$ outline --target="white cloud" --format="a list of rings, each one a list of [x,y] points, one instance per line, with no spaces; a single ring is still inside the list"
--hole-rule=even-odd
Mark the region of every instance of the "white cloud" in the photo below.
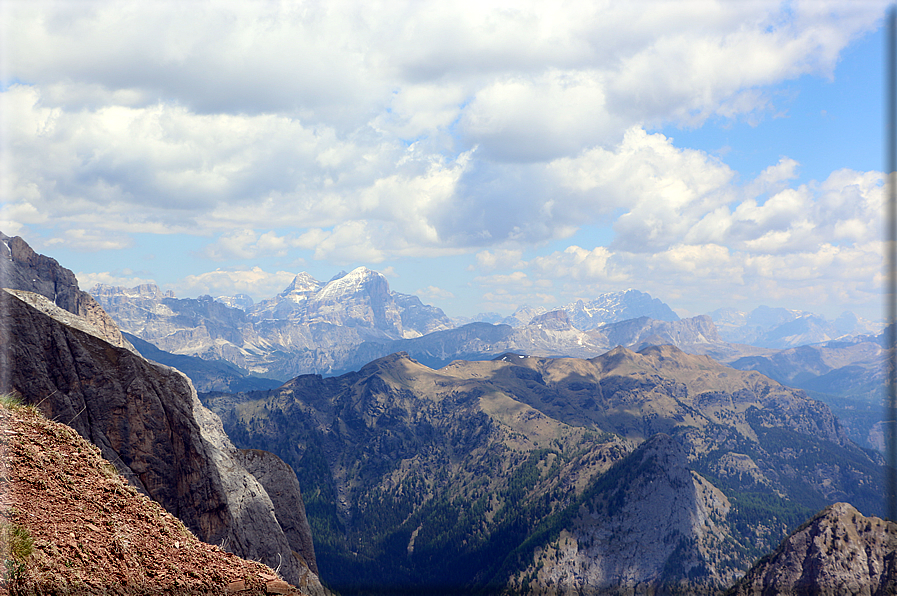
[[[490,251],[482,251],[476,254],[476,267],[483,271],[488,272],[498,269],[520,268],[526,264],[522,262],[522,250],[518,249],[497,249]]]
[[[130,272],[126,271],[120,272],[105,272],[91,273],[79,272],[75,274],[78,281],[79,288],[89,292],[95,285],[100,284],[130,288],[145,284],[154,284],[155,280],[134,275]]]
[[[121,234],[110,234],[99,232],[95,230],[73,229],[62,231],[61,236],[57,236],[43,242],[45,246],[63,245],[68,248],[81,251],[92,252],[104,250],[117,250],[130,247],[133,243],[131,237]]]
[[[266,256],[274,256],[281,257],[286,256],[291,248],[299,247],[301,243],[299,239],[277,235],[274,231],[269,231],[259,235],[254,230],[246,229],[238,229],[223,234],[214,242],[208,245],[203,249],[202,254],[211,259],[219,261],[234,259],[251,259]]]
[[[114,250],[129,245],[131,235],[184,233],[212,238],[204,254],[220,261],[290,256],[299,251],[339,264],[476,252],[481,284],[510,283],[522,291],[545,283],[634,284],[650,273],[657,287],[674,288],[677,274],[707,278],[716,268],[747,288],[787,265],[831,283],[832,292],[847,292],[834,269],[838,264],[869,272],[875,253],[858,247],[880,236],[881,176],[874,172],[838,171],[825,180],[792,188],[799,165],[787,156],[741,186],[730,167],[706,153],[676,147],[671,139],[645,131],[664,124],[695,126],[710,118],[756,121],[787,109],[769,88],[805,75],[831,76],[845,46],[879,24],[885,2],[757,1],[630,2],[389,2],[369,6],[343,0],[300,3],[18,2],[4,8],[4,77],[14,83],[0,94],[6,136],[0,151],[0,186],[4,194],[0,225],[8,233],[51,230],[58,242],[84,250]],[[569,237],[588,225],[613,226],[616,237],[609,247],[571,247],[526,261],[524,251]],[[220,271],[185,279],[182,287],[237,287],[256,274],[262,286],[278,274]]]
[[[445,289],[430,285],[422,289],[418,289],[415,294],[423,298],[438,300],[439,299],[450,299],[455,297],[453,293]]]
[[[283,271],[268,273],[257,266],[250,269],[218,269],[200,274],[188,276],[173,284],[175,291],[178,295],[192,296],[206,294],[214,296],[229,296],[239,293],[250,295],[255,300],[267,299],[283,290],[294,278],[296,274]]]

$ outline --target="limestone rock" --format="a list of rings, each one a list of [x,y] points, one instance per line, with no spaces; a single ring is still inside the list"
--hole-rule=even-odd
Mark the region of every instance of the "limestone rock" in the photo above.
[[[123,338],[117,325],[93,297],[79,289],[76,278],[71,271],[61,266],[55,259],[35,253],[21,237],[9,237],[0,232],[0,287],[33,292],[47,298],[56,306],[85,319],[97,330],[104,339],[113,345],[134,351],[133,347]]]
[[[300,485],[293,469],[273,453],[255,449],[237,450],[237,456],[242,465],[262,484],[272,501],[278,521],[293,550],[314,573],[318,572],[312,539],[301,495]]]
[[[531,585],[539,585],[533,592],[623,594],[669,589],[688,578],[682,587],[692,592],[728,585],[732,579],[721,574],[726,562],[734,554],[721,547],[728,542],[733,545],[734,539],[725,521],[731,507],[729,500],[722,492],[699,475],[689,470],[685,451],[669,435],[659,434],[651,438],[594,484],[590,491],[591,496],[582,512],[554,543],[537,551],[532,565],[519,577],[532,576]]]
[[[735,596],[800,596],[806,594],[821,596],[858,595],[867,596],[883,596],[897,593],[897,523],[874,517],[865,517],[850,504],[837,503],[828,507],[788,537],[774,553],[758,562],[730,592]]]

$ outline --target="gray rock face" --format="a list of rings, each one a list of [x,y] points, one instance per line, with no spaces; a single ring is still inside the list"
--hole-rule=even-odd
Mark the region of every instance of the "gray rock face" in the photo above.
[[[295,473],[284,461],[270,452],[253,449],[240,450],[235,454],[244,468],[248,471],[262,484],[274,505],[277,519],[295,554],[299,556],[309,569],[317,575],[318,571],[315,554],[299,483]]]
[[[734,554],[730,549],[721,548],[724,543],[737,544],[725,520],[732,506],[725,495],[701,476],[689,470],[685,451],[669,435],[659,434],[651,438],[609,472],[607,481],[597,483],[587,506],[556,542],[537,551],[531,566],[517,577],[532,576],[531,582],[559,593],[621,594],[663,592],[687,577],[692,579],[680,587],[690,593],[712,592],[712,588],[729,584],[734,578],[719,575]]]
[[[274,505],[261,483],[240,464],[239,454],[227,438],[216,415],[201,405],[188,379],[178,371],[152,362],[81,329],[91,325],[86,321],[71,321],[77,316],[57,308],[41,295],[19,292],[28,302],[8,292],[2,292],[0,307],[0,335],[5,341],[7,358],[1,390],[20,394],[24,402],[38,406],[48,418],[67,424],[100,448],[103,454],[133,485],[179,517],[201,540],[219,545],[243,557],[259,560],[279,570],[286,580],[298,583],[307,573],[278,523]],[[60,316],[68,325],[53,317],[54,313]]]
[[[660,300],[633,289],[620,292],[605,293],[590,301],[586,302],[580,300],[562,307],[568,314],[574,326],[584,331],[594,329],[602,325],[643,317],[648,317],[654,320],[672,322],[680,320],[671,308]]]
[[[732,590],[735,596],[801,596],[807,594],[822,596],[856,595],[869,596],[883,596],[897,593],[897,523],[886,521],[876,517],[865,517],[848,503],[836,503],[822,511],[809,522],[789,536],[774,553],[758,562]]]
[[[49,299],[53,305],[84,318],[111,344],[133,350],[129,343],[123,338],[119,329],[113,320],[102,308],[93,297],[79,290],[76,278],[71,271],[60,266],[56,260],[34,252],[21,237],[8,237],[0,231],[0,287],[33,292]]]
[[[569,319],[566,311],[560,310],[556,310],[536,316],[530,321],[530,325],[537,326],[542,329],[560,331],[569,330],[573,327]]]

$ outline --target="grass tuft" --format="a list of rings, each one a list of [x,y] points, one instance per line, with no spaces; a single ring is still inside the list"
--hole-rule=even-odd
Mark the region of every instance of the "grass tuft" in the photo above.
[[[7,408],[12,409],[16,409],[22,406],[22,400],[21,396],[15,393],[9,394],[5,393],[0,395],[0,405]]]

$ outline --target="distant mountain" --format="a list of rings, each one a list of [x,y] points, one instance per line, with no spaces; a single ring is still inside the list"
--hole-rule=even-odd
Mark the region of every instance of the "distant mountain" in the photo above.
[[[821,316],[802,311],[761,306],[750,312],[739,311],[730,308],[713,311],[710,315],[719,329],[720,337],[728,342],[745,344],[778,349],[786,349],[803,345],[825,342],[851,336],[881,333],[881,329],[871,322],[859,318],[847,311],[834,321],[829,321]]]
[[[536,356],[568,356],[586,358],[597,356],[616,346],[626,346],[638,349],[648,345],[670,344],[692,353],[729,354],[731,347],[718,339],[715,328],[709,317],[703,316],[671,322],[658,321],[645,317],[605,325],[587,332],[574,328],[565,310],[545,312],[533,318],[527,326],[516,327],[476,323],[407,340],[379,341],[367,341],[348,354],[343,362],[341,372],[356,370],[368,362],[395,352],[405,352],[425,365],[438,368],[458,359],[473,360],[487,360],[507,351]]]
[[[128,333],[122,334],[144,358],[178,369],[189,377],[199,392],[219,391],[240,392],[275,388],[281,385],[282,381],[252,375],[247,371],[223,360],[206,360],[195,356],[179,355],[161,350],[154,345]]]
[[[806,390],[832,408],[853,440],[863,446],[884,451],[884,445],[880,427],[883,412],[881,401],[886,381],[885,371],[882,365],[885,360],[882,337],[859,336],[847,341],[833,341],[759,354],[730,358],[726,363],[739,370],[756,370],[784,384]]]
[[[256,303],[244,296],[179,299],[151,284],[130,289],[98,285],[91,292],[126,332],[177,356],[196,356],[211,361],[226,361],[257,376],[282,379],[305,373],[339,374],[396,351],[406,350],[428,364],[446,363],[458,358],[488,359],[509,349],[535,355],[593,357],[617,345],[669,343],[686,348],[692,344],[702,344],[706,350],[726,351],[708,318],[694,318],[683,324],[667,305],[636,290],[604,294],[589,302],[579,301],[556,311],[521,306],[508,320],[513,326],[479,324],[456,328],[440,309],[422,303],[418,297],[391,291],[383,274],[361,267],[323,283],[302,272],[278,296]],[[225,381],[184,362],[190,376],[206,390],[210,383]]]
[[[856,447],[826,406],[755,372],[742,372],[667,345],[634,352],[622,347],[592,359],[542,358],[507,352],[489,361],[456,361],[436,371],[403,354],[393,354],[339,377],[301,376],[275,390],[242,394],[206,394],[203,401],[219,414],[229,435],[242,447],[274,450],[301,476],[321,574],[341,593],[395,593],[411,588],[435,592],[512,589],[515,593],[575,592],[597,588],[629,593],[636,590],[708,593],[730,585],[759,555],[769,551],[813,512],[834,501],[851,501],[873,513],[880,509],[882,458]],[[511,327],[480,324],[494,332],[513,333]],[[558,314],[541,323],[564,323]],[[408,342],[433,339],[434,334]]]
[[[632,289],[624,291],[599,294],[595,299],[588,301],[578,300],[555,309],[565,311],[573,327],[582,331],[588,331],[606,324],[645,317],[661,321],[678,321],[679,317],[668,305],[648,294]],[[553,309],[521,305],[510,316],[503,318],[496,313],[482,313],[471,319],[458,319],[459,324],[474,322],[485,322],[508,325],[512,327],[519,327],[531,324],[533,318],[544,314]]]
[[[637,318],[646,317],[659,321],[675,322],[679,320],[679,316],[667,305],[658,299],[637,290],[630,289],[622,292],[607,293],[599,295],[596,299],[586,302],[580,300],[562,307],[568,314],[573,325],[577,328],[583,330],[590,330],[609,323],[614,323]]]
[[[154,284],[130,289],[98,285],[91,291],[125,331],[169,353],[226,361],[257,375],[285,379],[304,372],[325,372],[342,365],[345,355],[365,341],[409,338],[452,327],[451,322],[439,308],[425,305],[416,297],[390,291],[386,278],[379,273],[361,267],[323,284],[305,273],[298,274],[285,290],[273,298],[254,304],[240,297],[178,299],[169,293],[164,295]]]

